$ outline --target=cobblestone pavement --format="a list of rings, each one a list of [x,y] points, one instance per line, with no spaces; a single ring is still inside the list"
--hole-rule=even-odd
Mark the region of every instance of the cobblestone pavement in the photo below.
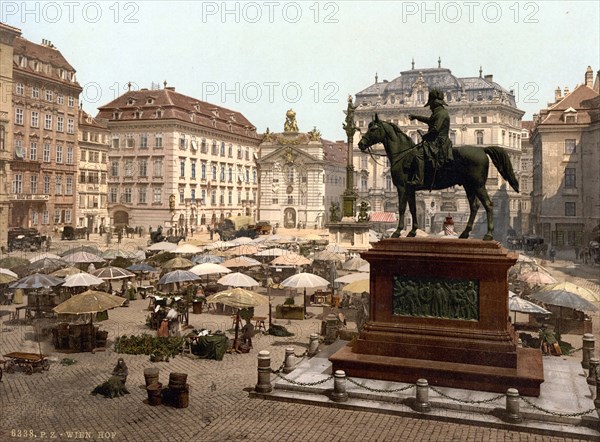
[[[248,398],[248,392],[256,383],[257,352],[264,349],[271,352],[273,369],[281,365],[286,347],[294,347],[296,353],[301,353],[307,345],[310,334],[320,330],[320,322],[317,318],[301,321],[278,321],[296,335],[288,338],[257,335],[253,341],[254,347],[248,354],[227,354],[222,361],[192,359],[181,355],[168,362],[151,363],[148,356],[124,355],[129,371],[127,385],[131,394],[113,399],[90,395],[91,390],[109,377],[118,357],[112,345],[117,336],[148,332],[145,323],[147,300],[135,300],[130,306],[109,311],[109,320],[101,322],[101,329],[109,331],[108,346],[105,352],[68,354],[56,352],[43,331],[50,325],[13,324],[6,321],[8,312],[16,306],[2,306],[0,320],[0,354],[16,351],[38,351],[38,346],[52,358],[50,371],[29,376],[22,372],[5,374],[0,385],[0,441],[43,439],[65,440],[80,439],[131,441],[375,441],[550,441],[574,440],[476,426],[402,417],[385,414],[254,399]],[[179,409],[162,406],[153,407],[146,404],[143,370],[150,367],[159,367],[161,382],[166,383],[170,372],[187,373],[191,388],[189,408]],[[189,314],[192,327],[227,330],[231,328],[231,317],[204,313],[200,315]],[[58,362],[67,356],[78,362],[66,367]],[[124,247],[136,248],[135,242],[124,240]],[[255,314],[266,316],[266,307],[261,307]],[[308,308],[314,313],[320,313],[320,309]],[[37,336],[43,337],[38,345]]]

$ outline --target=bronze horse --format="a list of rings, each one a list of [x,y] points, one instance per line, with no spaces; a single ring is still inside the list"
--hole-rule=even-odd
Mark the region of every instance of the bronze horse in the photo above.
[[[408,184],[411,174],[416,144],[395,124],[379,120],[377,113],[357,146],[364,152],[374,144],[382,143],[391,165],[391,176],[398,193],[399,203],[399,225],[391,237],[399,237],[404,225],[404,214],[408,203],[413,222],[411,231],[406,236],[414,237],[418,228],[416,212],[415,190],[440,190],[460,184],[465,189],[470,208],[470,214],[467,225],[459,238],[468,238],[473,226],[480,200],[486,210],[487,220],[487,231],[483,240],[493,240],[493,204],[485,187],[488,175],[489,156],[502,177],[506,180],[515,191],[519,193],[519,184],[516,178],[509,158],[505,150],[498,146],[461,146],[453,148],[454,160],[446,164],[435,172],[427,160],[423,185],[418,187]]]

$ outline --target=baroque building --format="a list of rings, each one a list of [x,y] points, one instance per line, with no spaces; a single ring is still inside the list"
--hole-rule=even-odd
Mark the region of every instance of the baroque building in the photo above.
[[[18,36],[14,40],[14,51],[12,60],[13,78],[12,103],[12,123],[11,128],[13,140],[12,157],[10,163],[11,199],[9,226],[14,227],[34,227],[45,233],[56,231],[66,225],[73,225],[76,219],[76,191],[78,148],[78,118],[79,96],[82,90],[76,79],[76,71],[52,43],[44,39],[40,45]]]
[[[108,127],[110,134],[110,146],[108,154],[108,207],[111,225],[149,228],[159,226],[196,229],[200,225],[213,225],[226,217],[240,215],[256,216],[257,174],[255,160],[259,139],[255,127],[241,113],[205,102],[177,92],[165,82],[162,89],[130,90],[111,102],[99,108],[97,120]]]
[[[10,190],[9,168],[9,164],[13,157],[12,122],[13,59],[13,50],[15,38],[21,34],[19,29],[0,23],[0,91],[2,99],[0,99],[0,246],[4,251],[7,246],[7,237],[9,222],[9,213],[11,198]]]
[[[320,133],[316,128],[308,132],[300,132],[295,121],[295,113],[289,109],[284,132],[272,133],[267,129],[259,148],[259,167],[260,179],[259,191],[260,199],[259,203],[260,219],[287,228],[322,228],[329,219],[329,209],[332,203],[337,203],[341,208],[341,196],[345,188],[345,166],[346,162],[345,143],[328,141],[321,138]]]
[[[110,138],[108,128],[100,123],[80,108],[78,117],[79,125],[79,147],[80,151],[78,181],[77,185],[78,193],[77,212],[78,216],[77,227],[86,227],[90,233],[100,233],[104,227],[108,227],[109,223],[108,206],[107,166],[108,162],[109,142]]]
[[[426,124],[408,120],[408,114],[430,115],[430,110],[424,107],[431,89],[436,88],[443,92],[451,120],[450,138],[454,146],[465,145],[499,145],[507,150],[518,179],[520,174],[521,140],[522,133],[521,119],[525,112],[517,108],[514,93],[495,82],[492,75],[484,75],[481,68],[477,77],[456,77],[438,61],[438,68],[415,69],[413,61],[411,70],[402,71],[398,77],[390,81],[380,81],[376,75],[374,83],[356,94],[355,121],[360,131],[365,132],[375,113],[382,119],[396,124],[416,142],[420,141],[419,131],[427,132]],[[355,186],[358,194],[357,207],[362,200],[370,204],[372,212],[398,212],[398,198],[390,174],[390,165],[381,146],[375,145],[374,151],[385,156],[371,158],[354,147]],[[458,232],[466,225],[469,209],[464,190],[459,186],[445,190],[429,192],[417,192],[418,223],[424,230],[436,233],[442,231],[445,216],[452,215]],[[497,239],[503,239],[511,229],[521,233],[522,229],[519,208],[526,196],[515,193],[504,181],[490,161],[490,168],[487,187],[494,204]],[[485,212],[479,211],[474,230],[475,235],[485,222]],[[410,213],[407,209],[405,224],[411,225]],[[360,139],[360,133],[356,133],[354,143],[355,147]]]
[[[534,117],[534,129],[532,133],[534,183],[532,217],[537,234],[558,249],[581,247],[597,237],[600,226],[600,80],[597,73],[595,83],[592,68],[588,67],[585,73],[583,83],[578,85],[570,92],[568,87],[555,89],[555,101]]]

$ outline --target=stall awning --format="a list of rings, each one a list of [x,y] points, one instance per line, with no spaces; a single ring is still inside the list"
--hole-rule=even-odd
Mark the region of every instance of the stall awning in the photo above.
[[[372,212],[370,216],[370,222],[387,223],[394,223],[397,221],[395,212]]]

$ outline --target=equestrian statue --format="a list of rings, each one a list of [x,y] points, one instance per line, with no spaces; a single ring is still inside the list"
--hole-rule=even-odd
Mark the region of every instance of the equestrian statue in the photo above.
[[[493,240],[493,204],[485,187],[488,175],[489,157],[500,174],[516,192],[519,192],[519,184],[516,178],[508,154],[501,146],[463,146],[453,147],[449,138],[450,120],[441,91],[434,89],[429,92],[428,100],[425,106],[429,106],[432,112],[430,118],[410,114],[408,118],[418,120],[428,125],[428,132],[422,135],[423,143],[416,144],[395,124],[379,120],[377,113],[369,125],[368,130],[362,137],[358,145],[361,151],[372,153],[370,147],[378,143],[382,143],[391,165],[391,173],[392,181],[397,189],[399,202],[399,224],[392,237],[399,237],[404,227],[404,216],[407,202],[412,216],[412,228],[407,237],[414,237],[418,228],[416,209],[415,192],[419,190],[438,190],[460,185],[464,187],[470,207],[470,215],[465,230],[461,233],[460,238],[468,238],[473,226],[480,202],[485,207],[487,218],[487,231],[483,240]]]

